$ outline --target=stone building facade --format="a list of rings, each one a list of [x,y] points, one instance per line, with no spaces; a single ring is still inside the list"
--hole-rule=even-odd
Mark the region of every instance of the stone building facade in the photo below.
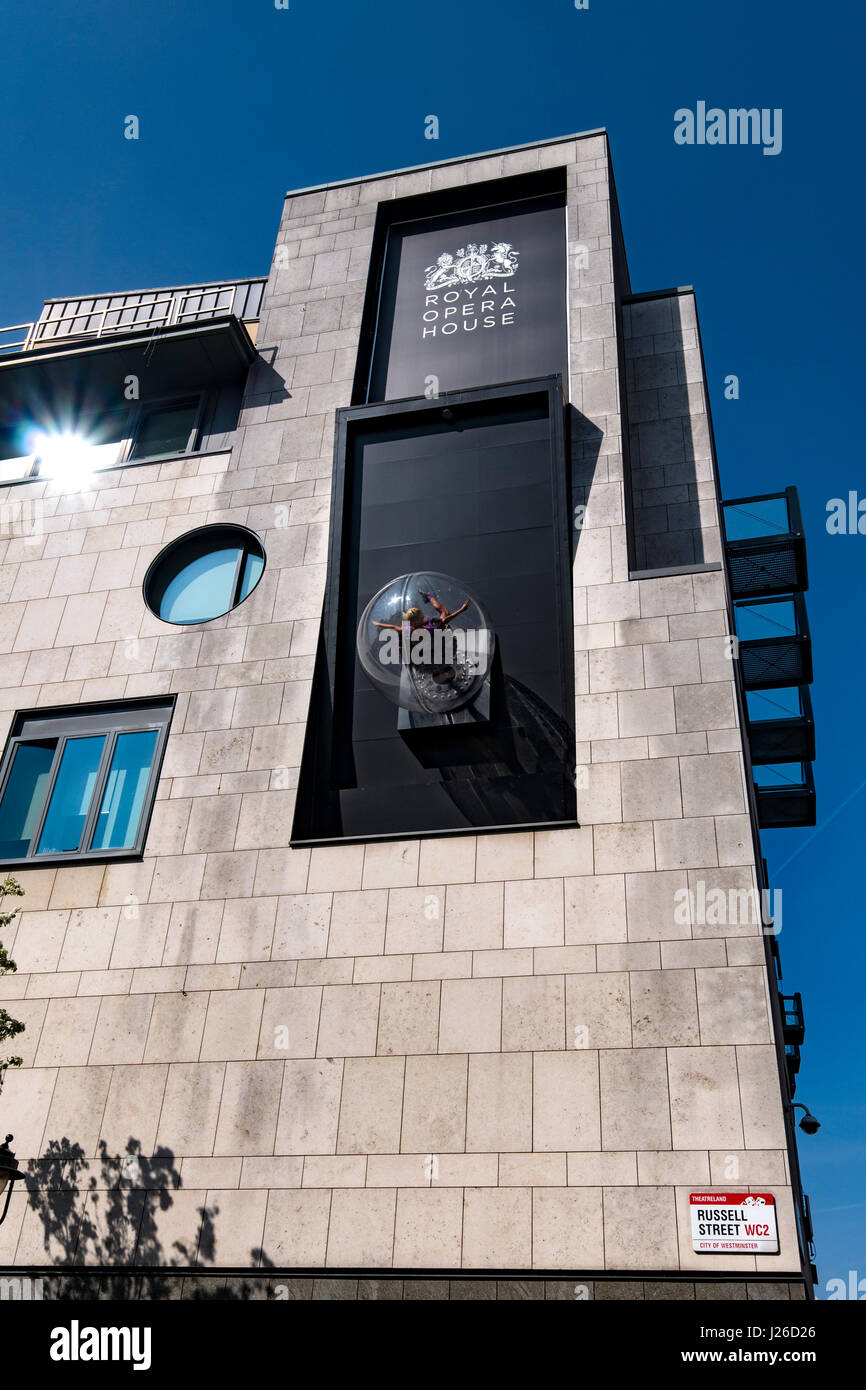
[[[161,1268],[199,1289],[243,1274],[258,1296],[455,1296],[612,1297],[808,1297],[808,1266],[797,1232],[798,1190],[761,921],[706,922],[675,911],[686,889],[756,890],[760,884],[754,805],[729,644],[731,608],[719,532],[718,485],[694,298],[690,290],[631,294],[605,133],[592,133],[288,195],[236,431],[223,446],[99,472],[79,488],[37,477],[2,488],[2,503],[40,502],[39,534],[6,536],[0,568],[3,736],[18,712],[173,695],[175,702],[151,820],[140,859],[14,870],[25,892],[17,930],[6,936],[19,971],[2,979],[3,1002],[23,1022],[24,1068],[6,1076],[0,1114],[32,1176],[16,1190],[0,1234],[0,1263],[83,1278],[123,1266],[130,1297]],[[580,510],[573,565],[577,827],[289,847],[325,588],[336,412],[352,403],[377,211],[389,201],[546,170],[563,169],[567,192],[572,503]],[[255,592],[224,617],[180,629],[155,617],[141,598],[147,568],[169,542],[200,526],[235,522],[260,536],[268,562]],[[738,1189],[774,1194],[781,1234],[779,1255],[695,1254],[689,1224],[689,1192]]]

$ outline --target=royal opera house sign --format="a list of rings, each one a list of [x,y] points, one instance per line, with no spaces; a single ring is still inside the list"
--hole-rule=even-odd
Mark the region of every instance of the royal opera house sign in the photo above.
[[[391,400],[535,377],[565,370],[565,210],[559,194],[479,210],[394,224],[389,231],[371,375],[370,399]]]

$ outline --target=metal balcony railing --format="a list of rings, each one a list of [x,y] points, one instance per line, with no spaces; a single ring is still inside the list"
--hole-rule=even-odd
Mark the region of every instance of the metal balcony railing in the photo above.
[[[812,652],[805,604],[802,594],[795,593],[786,597],[773,597],[757,601],[736,601],[734,607],[736,630],[739,641],[739,656],[744,685],[746,691],[797,686],[812,683]]]
[[[796,1076],[799,1071],[801,1063],[800,1049],[805,1039],[805,1026],[801,994],[797,992],[790,995],[779,994],[782,1008],[783,1034],[786,1064],[793,1098],[796,1088]]]
[[[22,323],[0,328],[0,353],[21,351],[26,349],[29,339],[34,327],[34,323]],[[17,335],[7,342],[7,335]]]
[[[793,762],[758,766],[753,769],[756,793],[759,825],[763,829],[814,826],[816,822],[816,800],[811,764]]]
[[[753,765],[812,761],[815,757],[815,729],[808,686],[765,690],[749,690],[746,695],[748,740]]]
[[[783,492],[736,499],[722,503],[722,521],[733,597],[737,599],[805,591],[808,587],[805,540],[797,489],[792,486]]]
[[[262,278],[77,298],[46,301],[39,319],[33,323],[16,325],[0,330],[0,354],[32,350],[59,339],[100,338],[107,335],[151,329],[156,330],[230,314],[247,321],[258,319],[266,280]],[[3,339],[10,334],[17,335],[7,342]]]
[[[802,999],[800,992],[796,992],[790,995],[780,995],[783,1015],[783,1031],[786,1044],[802,1045],[805,1037],[805,1026]]]

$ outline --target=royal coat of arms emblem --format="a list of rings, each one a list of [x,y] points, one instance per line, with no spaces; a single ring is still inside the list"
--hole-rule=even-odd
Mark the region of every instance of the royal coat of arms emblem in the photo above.
[[[426,268],[425,290],[446,289],[455,285],[470,284],[514,275],[518,268],[518,253],[509,243],[499,242],[489,247],[486,243],[479,245],[472,243],[454,253],[444,253],[438,257],[437,263]]]

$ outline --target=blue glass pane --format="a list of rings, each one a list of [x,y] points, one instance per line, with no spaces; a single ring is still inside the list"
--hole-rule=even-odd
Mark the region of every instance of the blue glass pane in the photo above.
[[[786,687],[767,691],[748,691],[746,695],[749,718],[753,723],[768,720],[799,718],[802,712],[802,707],[799,687]]]
[[[135,842],[143,808],[145,795],[157,742],[157,730],[120,734],[116,742],[92,842],[93,849],[114,849],[132,847]]]
[[[166,587],[160,606],[160,617],[168,622],[181,623],[203,622],[226,613],[232,606],[234,584],[240,553],[239,547],[234,546],[201,556],[184,567]]]
[[[777,602],[759,602],[735,607],[736,629],[741,640],[759,640],[789,636],[797,632],[796,612],[793,601],[784,600]]]
[[[256,586],[263,571],[264,565],[263,557],[248,552],[244,565],[244,570],[238,599],[238,603],[246,598]]]
[[[805,782],[804,764],[795,762],[782,764],[757,766],[753,769],[754,779],[758,786],[767,789],[774,788],[788,789],[803,786]]]
[[[41,809],[56,748],[56,739],[20,744],[16,750],[6,788],[0,807],[0,857],[11,858],[24,856],[27,852]]]
[[[38,848],[38,854],[71,852],[78,849],[94,788],[105,739],[105,735],[68,739],[65,745]]]
[[[752,538],[761,538],[788,533],[790,529],[787,500],[785,496],[777,496],[758,501],[752,501],[741,504],[723,506],[723,514],[726,537],[731,541]]]

